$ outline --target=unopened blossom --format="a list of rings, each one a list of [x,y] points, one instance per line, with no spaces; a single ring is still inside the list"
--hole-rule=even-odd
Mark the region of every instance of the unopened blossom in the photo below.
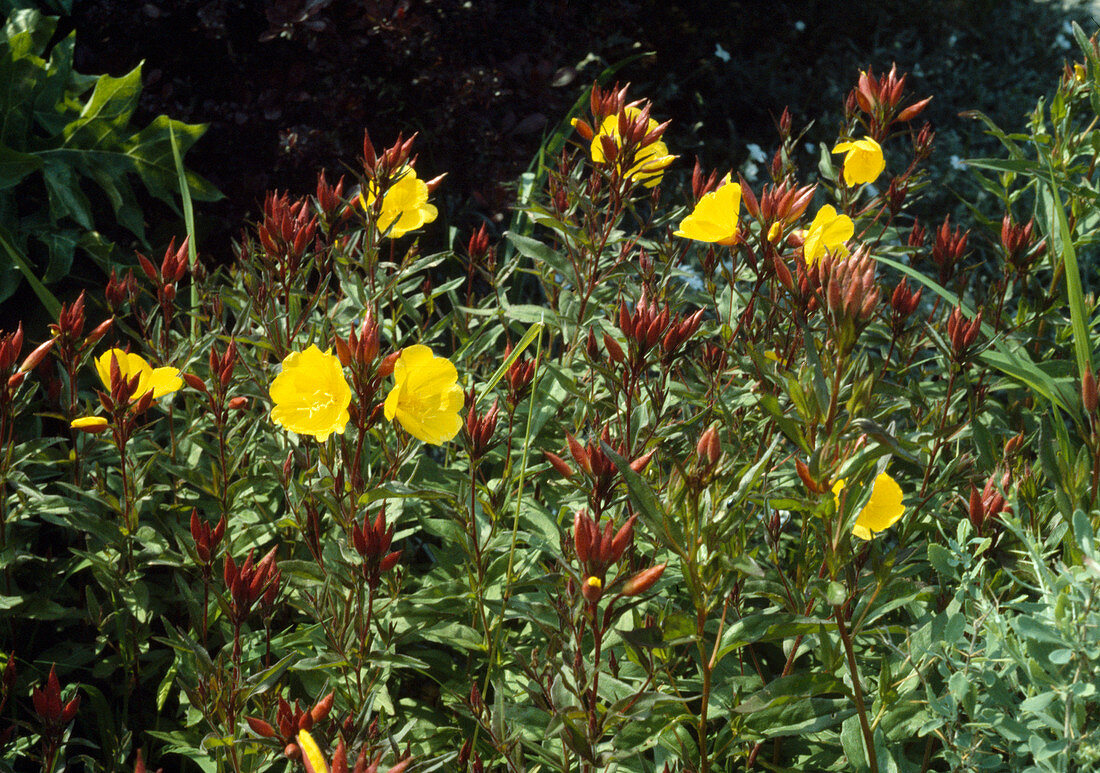
[[[429,189],[426,182],[418,179],[413,168],[405,167],[399,172],[397,177],[382,195],[381,210],[378,217],[377,226],[380,232],[391,238],[398,238],[435,220],[438,213],[436,207],[428,202]],[[359,195],[360,203],[368,212],[375,206],[376,194],[374,187],[368,185],[365,194]]]
[[[727,177],[727,182],[717,189],[702,196],[691,213],[681,221],[679,228],[674,235],[699,241],[730,246],[736,242],[738,231],[738,219],[741,197],[741,189],[740,184],[729,182]]]
[[[109,423],[107,418],[100,416],[85,416],[72,420],[70,423],[71,428],[92,434],[97,434],[104,431],[108,428]]]
[[[858,515],[852,531],[855,536],[864,540],[871,540],[876,533],[884,531],[894,525],[900,518],[905,510],[902,490],[892,477],[883,471],[875,478],[870,497]],[[838,507],[841,493],[845,485],[845,479],[840,479],[833,486],[834,497]]]
[[[305,351],[289,353],[282,363],[282,369],[270,386],[271,399],[275,404],[270,417],[277,424],[295,433],[313,436],[322,443],[333,433],[342,434],[350,418],[348,409],[351,398],[351,390],[344,376],[338,357],[330,352],[323,352],[315,345],[311,345]]]
[[[297,743],[302,753],[302,759],[307,773],[328,773],[328,766],[320,749],[316,742],[308,731],[303,729],[298,732],[297,737]]]
[[[418,439],[429,444],[440,445],[454,438],[463,424],[459,413],[464,403],[464,392],[457,384],[457,371],[454,365],[445,358],[435,356],[428,346],[414,345],[403,349],[394,366],[395,385],[387,396],[384,405],[384,415],[387,420],[397,419],[405,430]]]
[[[661,182],[664,171],[676,157],[669,154],[667,146],[662,140],[655,140],[647,145],[637,148],[630,168],[624,172],[624,178],[634,180],[648,188],[652,188]],[[609,115],[603,121],[599,130],[592,139],[590,147],[592,160],[598,164],[607,163],[601,137],[608,136],[621,151],[623,144],[623,139],[619,132],[619,115]],[[632,122],[637,120],[641,114],[641,109],[636,107],[625,108],[627,118]],[[646,132],[652,132],[660,125],[651,117],[648,121]]]
[[[868,136],[858,140],[842,142],[833,147],[832,153],[845,153],[842,173],[845,183],[850,186],[873,182],[883,171],[885,167],[885,162],[882,149],[878,142]]]
[[[139,355],[115,348],[108,350],[95,360],[95,367],[102,382],[109,391],[112,387],[111,374],[112,360],[117,361],[120,375],[128,381],[136,375],[140,378],[131,395],[131,399],[138,400],[152,390],[154,400],[182,389],[183,381],[177,368],[167,367],[154,368]]]
[[[854,224],[847,215],[838,214],[833,206],[825,205],[817,213],[805,235],[803,246],[803,253],[806,264],[811,265],[824,256],[827,252],[849,254],[845,242],[854,235]]]

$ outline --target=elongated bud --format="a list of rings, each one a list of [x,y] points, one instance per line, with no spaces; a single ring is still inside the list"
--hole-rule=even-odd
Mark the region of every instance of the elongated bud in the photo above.
[[[28,372],[34,369],[43,359],[53,347],[55,339],[51,338],[41,344],[32,351],[23,361],[18,370],[20,372]]]
[[[717,431],[716,425],[711,425],[704,431],[700,437],[696,448],[697,454],[701,462],[705,464],[712,465],[717,462],[721,454],[721,447]]]
[[[807,465],[800,459],[795,460],[796,470],[800,478],[804,484],[812,493],[819,494],[825,493],[828,489],[828,487],[817,481],[812,475]]]
[[[592,540],[592,533],[589,529],[588,519],[583,510],[579,510],[575,513],[574,520],[574,547],[578,560],[584,563],[589,559]]]
[[[246,720],[252,730],[258,735],[265,738],[271,738],[276,736],[276,732],[273,726],[261,719],[253,717],[245,717]]]
[[[612,361],[619,364],[625,361],[625,355],[619,343],[604,331],[603,337],[605,348]]]
[[[637,519],[637,515],[632,515],[616,533],[610,544],[610,554],[608,557],[608,563],[618,561],[621,556],[632,540],[634,523]],[[607,526],[610,527],[610,521]]]
[[[311,717],[314,723],[323,721],[327,716],[331,710],[334,700],[334,692],[330,692],[316,703],[312,708],[310,712]]]
[[[98,342],[109,330],[113,324],[113,318],[109,318],[100,324],[88,334],[84,341],[84,346],[87,347],[91,346]]]
[[[1096,379],[1090,369],[1086,368],[1083,375],[1081,391],[1083,404],[1087,413],[1091,415],[1095,415],[1098,403],[1097,386]]]
[[[567,433],[567,441],[570,452],[574,459],[582,470],[591,476],[593,469],[589,455],[582,445],[569,433]]]
[[[399,350],[388,355],[383,359],[379,367],[379,373],[380,377],[385,378],[392,375],[396,361],[400,357],[401,351]]]
[[[567,479],[571,479],[574,473],[573,469],[559,456],[551,452],[543,451],[544,458],[554,467],[557,472]]]
[[[622,596],[634,596],[645,592],[650,589],[661,576],[667,565],[666,563],[662,563],[655,566],[642,570],[626,581],[621,591]]]

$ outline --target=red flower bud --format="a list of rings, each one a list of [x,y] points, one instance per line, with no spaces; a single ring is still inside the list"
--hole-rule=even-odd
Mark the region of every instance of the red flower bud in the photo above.
[[[659,579],[667,565],[665,562],[661,564],[642,570],[626,581],[621,591],[622,596],[633,596],[641,594],[650,589],[655,582]]]

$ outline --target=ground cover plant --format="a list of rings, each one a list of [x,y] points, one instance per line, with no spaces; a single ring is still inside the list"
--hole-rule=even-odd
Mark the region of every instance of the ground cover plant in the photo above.
[[[453,252],[422,254],[416,237],[440,219],[433,200],[444,181],[417,170],[417,137],[377,148],[367,133],[352,176],[319,178],[312,196],[272,192],[229,267],[204,267],[190,235],[61,308],[46,341],[30,342],[22,327],[0,334],[0,555],[3,561],[0,730],[4,769],[377,771],[1086,770],[1100,759],[1096,590],[1100,414],[1091,334],[1100,48],[1076,27],[1079,54],[1018,134],[988,124],[1004,153],[970,161],[970,174],[1001,207],[995,223],[917,220],[911,213],[929,187],[935,132],[922,118],[932,95],[909,91],[905,74],[888,66],[857,72],[835,140],[821,145],[814,170],[795,166],[802,130],[783,112],[764,185],[696,165],[688,192],[663,188],[678,153],[660,106],[618,85],[598,84],[502,242],[477,229]]]

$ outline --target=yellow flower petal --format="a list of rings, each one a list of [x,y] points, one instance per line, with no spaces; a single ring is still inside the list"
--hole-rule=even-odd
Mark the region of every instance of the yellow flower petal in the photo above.
[[[107,418],[100,416],[87,416],[80,417],[70,422],[72,428],[95,434],[104,431],[108,426],[108,422]]]
[[[848,253],[844,243],[854,235],[854,224],[848,216],[837,213],[833,206],[825,205],[819,210],[806,233],[803,245],[803,254],[807,265],[811,265],[826,254],[826,251]]]
[[[404,348],[394,365],[395,384],[384,401],[384,414],[388,420],[397,419],[407,432],[423,442],[438,445],[453,439],[463,425],[460,413],[466,396],[457,384],[457,371],[454,365],[445,358],[435,356],[429,347],[420,344]]]
[[[863,139],[839,143],[833,148],[832,153],[846,153],[842,173],[846,183],[850,186],[873,182],[884,171],[885,163],[882,148],[875,140],[869,137]]]
[[[108,350],[95,360],[96,371],[107,390],[111,390],[111,368],[112,360],[117,360],[120,373],[125,379],[131,379],[137,374],[139,380],[131,395],[131,399],[139,399],[151,390],[155,399],[165,396],[182,388],[183,382],[178,369],[171,367],[165,367],[154,369],[140,356],[135,353],[128,353],[118,348]]]
[[[321,751],[317,744],[308,731],[304,730],[300,730],[297,736],[297,743],[303,754],[303,762],[306,768],[306,773],[328,773],[328,769],[327,764]]]
[[[902,490],[892,477],[884,472],[879,474],[874,481],[870,497],[858,515],[853,528],[853,534],[860,539],[869,540],[877,533],[892,527],[901,517],[905,510]],[[836,503],[839,507],[840,493],[846,483],[842,478],[834,484],[833,490]]]
[[[624,176],[642,184],[648,188],[656,187],[662,178],[664,169],[677,157],[670,155],[664,142],[658,140],[636,151],[632,166],[623,172]],[[605,118],[590,144],[591,159],[598,164],[607,163],[601,137],[606,136],[612,139],[617,147],[622,148],[622,140],[618,126],[618,114]],[[626,107],[626,115],[632,121],[641,115],[641,109],[634,107]],[[647,123],[647,133],[653,130],[660,124],[651,117]]]
[[[679,229],[673,234],[681,237],[705,242],[730,245],[735,241],[738,231],[738,218],[741,196],[740,184],[728,183],[702,197],[690,214],[681,221]]]
[[[426,183],[416,177],[415,170],[407,166],[384,193],[377,225],[378,230],[390,238],[398,238],[409,232],[435,220],[438,214],[436,207],[428,203],[429,192]],[[359,201],[365,210],[371,210],[377,196],[372,186],[367,186],[366,199],[360,194]]]
[[[338,358],[330,352],[323,352],[314,344],[303,351],[290,353],[283,361],[282,370],[273,381],[269,390],[274,406],[271,413],[272,420],[289,431],[313,436],[322,443],[333,433],[343,433],[350,418],[349,410],[351,391],[345,378]]]

